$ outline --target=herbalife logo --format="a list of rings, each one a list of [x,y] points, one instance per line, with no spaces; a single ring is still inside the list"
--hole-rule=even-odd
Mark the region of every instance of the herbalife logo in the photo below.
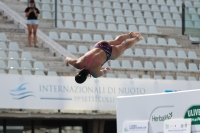
[[[152,121],[155,122],[168,120],[172,118],[173,114],[171,111],[169,114],[156,116],[152,116]]]

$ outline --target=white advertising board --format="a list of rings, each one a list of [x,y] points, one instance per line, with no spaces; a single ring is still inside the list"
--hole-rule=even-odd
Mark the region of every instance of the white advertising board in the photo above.
[[[123,124],[123,128],[122,133],[148,133],[148,121],[125,121]]]
[[[163,92],[168,89],[175,90],[179,89],[180,90],[196,89],[200,86],[200,82],[176,81],[154,80],[143,80],[139,79],[137,80],[127,79],[97,78],[99,79],[92,78],[88,78],[86,82],[82,84],[77,84],[74,79],[74,77],[60,77],[38,76],[32,76],[10,75],[0,75],[0,108],[33,109],[44,109],[77,110],[81,111],[88,110],[95,110],[116,111],[116,96],[122,96],[139,95]]]
[[[191,133],[191,119],[172,119],[168,120],[165,120],[164,123],[164,133]]]
[[[123,129],[123,122],[128,121],[137,121],[148,120],[149,122],[149,129],[148,133],[163,133],[164,131],[163,125],[165,120],[176,119],[190,119],[192,120],[191,129],[192,132],[200,132],[200,99],[199,101],[200,95],[200,90],[191,90],[187,91],[175,92],[167,93],[153,94],[149,94],[137,96],[125,96],[118,97],[116,102],[117,114],[117,132],[120,133]]]

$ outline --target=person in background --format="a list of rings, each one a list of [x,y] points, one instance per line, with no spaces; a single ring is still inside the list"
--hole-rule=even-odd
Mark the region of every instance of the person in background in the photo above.
[[[31,47],[31,36],[33,32],[34,38],[34,47],[37,48],[39,47],[36,44],[37,40],[37,36],[38,20],[38,16],[40,13],[40,11],[38,9],[37,7],[36,9],[35,2],[34,0],[30,0],[30,6],[25,9],[25,11],[27,19],[28,36],[28,44],[27,46]]]

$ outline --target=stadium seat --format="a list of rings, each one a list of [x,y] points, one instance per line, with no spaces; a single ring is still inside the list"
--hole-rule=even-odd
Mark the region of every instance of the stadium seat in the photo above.
[[[196,77],[190,76],[188,77],[188,81],[197,81]]]
[[[71,6],[67,5],[64,5],[63,8],[63,12],[67,12],[70,13],[74,11],[72,9]]]
[[[111,15],[113,15],[113,13],[111,9],[109,9],[105,8],[104,10],[104,14]]]
[[[106,22],[111,23],[115,23],[114,17],[112,16],[106,16]],[[100,21],[103,22],[105,21]],[[103,19],[103,16],[102,17]]]
[[[158,38],[158,45],[167,46],[168,45],[165,39],[166,38]]]
[[[91,7],[89,7],[85,6],[83,10],[83,11],[86,15],[90,15],[93,14],[93,11]]]
[[[135,56],[145,57],[143,56],[145,56],[143,50],[139,48],[135,48]]]
[[[100,34],[93,34],[93,40],[94,42],[98,42],[104,39],[102,37]]]
[[[59,12],[57,12],[57,20],[63,20],[64,19],[61,13]],[[55,13],[53,13],[53,18],[55,18]]]
[[[169,12],[169,10],[167,6],[163,5],[161,6],[161,10],[159,11],[164,12],[164,14],[167,12]]]
[[[117,31],[116,25],[114,24],[109,23],[108,26],[108,30],[111,31]]]
[[[79,33],[71,33],[71,40],[74,41],[82,41],[81,37]]]
[[[149,26],[149,33],[160,34],[157,30],[158,29],[154,26]]]
[[[185,80],[185,77],[183,76],[177,76],[177,78],[175,79],[180,80]]]
[[[71,1],[69,0],[65,1],[67,0],[62,0],[62,4],[67,5],[72,5]]]
[[[65,28],[72,29],[76,28],[75,27],[73,21],[65,21]]]
[[[178,58],[187,59],[187,57],[185,51],[182,50],[178,50],[177,55]]]
[[[96,30],[96,27],[94,23],[92,22],[87,22],[86,27],[86,29],[91,30]]]
[[[58,74],[54,71],[48,71],[47,75],[50,76],[58,76]]]
[[[79,21],[76,21],[76,29],[78,29],[85,30],[86,28],[84,23]]]
[[[8,48],[10,50],[12,50],[22,52],[23,50],[19,48],[19,46],[17,42],[10,42]]]
[[[154,18],[157,19],[162,19],[161,13],[159,12],[154,12],[153,15]]]
[[[82,41],[92,42],[93,41],[91,35],[88,33],[83,33],[82,37]]]
[[[194,27],[200,29],[200,21],[195,21],[194,23]]]
[[[102,5],[100,1],[93,1],[93,7],[102,7]]]
[[[154,12],[160,12],[158,5],[152,5],[151,7],[151,11]]]
[[[60,40],[58,36],[57,32],[51,31],[49,33],[49,37],[54,40]]]
[[[129,25],[128,28],[129,31],[138,31],[136,26],[134,25]]]
[[[97,30],[106,31],[107,29],[106,25],[104,24],[106,23],[97,23]]]
[[[132,49],[127,49],[126,51],[125,49],[123,56],[132,56],[130,57],[134,56]]]
[[[136,18],[136,23],[139,25],[146,25],[146,24],[143,18]]]
[[[19,74],[18,70],[10,70],[9,69],[8,74],[14,74],[19,75]]]
[[[172,0],[167,0],[166,3],[168,6],[175,6],[174,1]]]
[[[83,16],[83,14],[77,14],[77,12],[74,16],[74,20],[79,21],[84,21],[85,20]]]
[[[126,23],[128,24],[135,24],[135,21],[133,17],[126,17]],[[135,26],[136,25],[134,25],[134,26]]]
[[[86,13],[85,18],[86,21],[90,21],[94,22],[95,21],[93,15],[91,14],[87,14]]]
[[[198,1],[193,1],[193,2],[195,8],[199,8],[200,6],[200,2]]]
[[[42,18],[45,19],[53,19],[52,15],[50,11],[43,11],[42,14]]]
[[[182,20],[176,20],[175,22],[175,26],[178,27],[182,27]]]
[[[195,51],[188,51],[188,59],[198,59],[197,55],[196,55]]]
[[[81,0],[76,0],[71,3],[74,5],[82,6],[82,4]]]
[[[134,11],[134,17],[139,17],[137,18],[143,17],[143,16],[141,11]]]
[[[147,40],[147,44],[150,45],[157,45],[156,41],[154,37],[148,37]]]
[[[82,8],[81,6],[74,6],[73,8],[73,12],[77,14],[79,14],[83,13]]]
[[[141,10],[140,5],[136,3],[133,3],[132,5],[132,9],[137,10]]]
[[[61,32],[60,35],[60,40],[66,40],[66,41],[70,40],[69,34],[65,32]]]
[[[171,71],[176,71],[177,70],[174,63],[172,62],[167,62],[166,65],[166,70]]]
[[[112,73],[106,73],[106,78],[116,78],[116,76]]]
[[[138,70],[143,70],[143,67],[140,61],[136,60],[134,60],[133,63],[133,69]]]
[[[33,70],[33,68],[30,62],[28,61],[21,61],[21,69],[26,70]]]
[[[43,62],[39,61],[35,61],[34,64],[34,68],[33,66],[34,70],[39,70],[42,71],[40,70],[47,71],[49,70],[45,68],[43,64]]]
[[[111,3],[108,1],[103,1],[103,7],[106,8],[112,8]]]
[[[139,76],[136,74],[130,74],[130,78],[133,79],[139,79]]]
[[[146,25],[155,25],[155,23],[153,19],[149,18],[147,18],[146,21]]]
[[[151,12],[149,11],[145,11],[144,13],[144,17],[147,18],[151,18],[152,20],[153,17]]]
[[[163,19],[172,19],[171,15],[169,14],[171,13],[165,12],[163,14]]]
[[[122,9],[129,10],[131,10],[131,7],[129,3],[122,3]]]
[[[92,4],[90,0],[83,0],[83,5],[86,6],[92,6]]]
[[[154,75],[154,79],[157,80],[162,80],[162,77],[159,75]]]
[[[0,41],[6,42],[10,42],[9,38],[8,40],[6,34],[3,32],[1,32],[0,35]]]
[[[5,52],[4,51],[0,51],[0,59],[3,60],[7,60],[8,58]]]
[[[154,53],[153,49],[146,49],[146,56],[149,57],[155,57],[155,53]]]
[[[183,6],[182,5],[182,1],[177,0],[176,2],[175,0],[175,5],[179,7]]]
[[[156,57],[160,57],[165,58],[166,56],[165,52],[163,52],[165,51],[161,49],[157,49],[156,52]]]
[[[166,5],[165,1],[163,0],[158,0],[157,3],[159,5]]]
[[[8,59],[13,60],[21,60],[21,58],[20,58],[18,53],[15,51],[9,51],[8,54]]]
[[[140,25],[139,28],[139,32],[146,33],[148,33],[147,27],[143,25]]]
[[[124,10],[124,16],[131,16],[132,18],[133,15],[131,10]]]
[[[193,7],[193,3],[192,5],[191,1],[185,1],[185,5],[188,7]]]
[[[7,46],[5,42],[0,42],[0,50],[7,51],[8,50]]]
[[[43,11],[50,11],[48,12],[52,11],[52,9],[50,5],[51,4],[42,4],[41,9]]]
[[[157,5],[156,0],[146,0],[149,2],[147,3],[151,5],[154,4],[155,5],[156,3]]]
[[[176,54],[174,50],[167,50],[167,57],[170,58],[177,58]]]
[[[0,60],[0,68],[3,69],[8,69],[8,68],[5,63],[4,60]]]
[[[117,16],[123,16],[123,13],[121,9],[115,9],[114,11],[114,15]]]
[[[127,32],[127,28],[125,24],[118,24],[118,31]]]
[[[78,53],[83,54],[87,53],[88,51],[88,50],[87,46],[79,45],[78,49]]]
[[[35,71],[35,75],[40,76],[45,76],[44,72],[42,71]]]
[[[103,15],[96,15],[95,20],[97,22],[105,22]],[[108,21],[108,18],[106,16],[106,21]],[[114,18],[113,17],[113,19],[114,19]]]
[[[185,63],[179,62],[178,61],[178,66],[177,70],[180,71],[187,72],[188,70],[186,67]]]
[[[57,12],[63,12],[62,7],[61,9],[61,4],[60,6],[58,2],[57,5],[58,3],[57,8]],[[53,11],[55,11],[55,6],[53,4],[52,8],[53,6]],[[61,0],[57,0],[57,2],[59,1]],[[55,2],[55,1],[54,0],[54,2]]]
[[[22,75],[32,75],[31,71],[29,70],[22,70]]]
[[[143,4],[142,5],[142,11],[150,11],[150,9],[149,5]]]
[[[73,45],[67,45],[67,50],[72,53],[78,53],[78,52],[75,46]]]
[[[163,20],[164,19],[156,19],[156,25],[159,26],[166,26]]]
[[[74,20],[74,16],[73,18],[72,13],[64,13],[64,20],[68,21],[71,20]],[[73,21],[70,21],[71,22]],[[66,22],[65,23],[66,25]]]
[[[122,68],[125,69],[132,70],[133,68],[131,65],[130,61],[128,60],[122,60]]]
[[[125,24],[125,22],[124,17],[117,16],[116,18],[116,22],[119,23]]]
[[[199,69],[198,69],[196,64],[194,63],[189,63],[189,66],[188,71],[191,72],[199,72]]]
[[[20,69],[18,62],[14,60],[8,60],[8,68],[11,69],[18,69],[16,70]]]
[[[173,13],[173,19],[176,20],[181,20],[181,18],[179,14],[175,13]]]
[[[144,64],[144,69],[147,70],[154,70],[154,66],[152,62],[150,61],[145,61]]]
[[[163,62],[157,61],[156,64],[155,70],[158,71],[165,71],[166,70],[164,65]]]
[[[177,13],[179,13],[177,7],[175,6],[170,6],[170,12]]]
[[[173,20],[166,20],[166,26],[173,27],[175,26]]]
[[[112,8],[117,8],[121,9],[121,6],[119,2],[113,2],[113,4]]]
[[[94,14],[98,15],[97,14],[103,15],[104,14],[101,8],[94,8]],[[95,0],[94,2],[96,2]]]
[[[147,4],[147,1],[145,0],[139,0],[138,3],[145,4]]]
[[[168,38],[168,45],[171,46],[176,46],[177,48],[178,45],[175,39],[171,38]]]
[[[104,40],[114,40],[113,36],[108,34],[105,34],[104,36]]]
[[[126,74],[118,74],[118,78],[128,78]]]
[[[64,28],[63,22],[61,20],[57,20],[57,27],[60,28]]]
[[[165,80],[174,80],[174,77],[171,75],[166,75],[165,78]]]
[[[137,43],[137,44],[146,45],[147,44],[145,40],[144,39],[138,42]]]
[[[142,75],[142,79],[151,79],[150,75]]]
[[[110,60],[110,67],[113,69],[121,69],[121,68],[120,64],[118,60]]]

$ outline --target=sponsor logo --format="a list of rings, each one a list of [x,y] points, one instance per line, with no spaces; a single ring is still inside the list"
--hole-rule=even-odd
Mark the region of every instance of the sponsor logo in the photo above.
[[[147,130],[147,127],[145,126],[131,125],[130,125],[124,128],[125,133],[126,132],[131,131],[143,131]]]
[[[172,112],[169,113],[165,115],[153,116],[152,117],[152,121],[155,122],[163,121],[168,120],[172,118],[173,114]]]
[[[197,106],[193,106],[188,109],[185,114],[184,118],[187,119],[191,119],[192,121],[192,125],[200,125],[200,105],[195,105]]]
[[[25,83],[23,84],[22,84],[17,88],[13,90],[10,90],[10,95],[11,95],[13,99],[18,100],[24,99],[30,97],[35,97],[33,92],[32,91],[28,91],[26,87],[24,86],[29,83]]]

